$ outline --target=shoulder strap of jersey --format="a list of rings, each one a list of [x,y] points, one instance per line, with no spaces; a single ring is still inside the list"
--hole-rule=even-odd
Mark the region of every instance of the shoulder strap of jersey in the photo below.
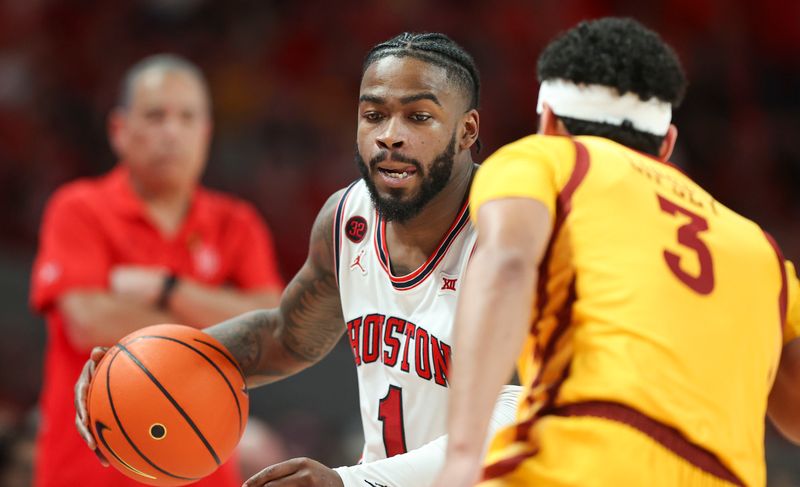
[[[341,247],[346,205],[349,198],[354,189],[361,180],[359,179],[350,184],[342,195],[337,205],[334,224],[333,227],[333,236],[335,256],[335,270],[337,283],[338,285],[339,277],[341,254]]]

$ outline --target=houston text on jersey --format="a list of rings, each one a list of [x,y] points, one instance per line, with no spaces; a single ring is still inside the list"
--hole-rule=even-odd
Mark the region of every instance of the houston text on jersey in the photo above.
[[[406,320],[393,316],[387,317],[382,314],[374,313],[348,321],[347,326],[348,339],[353,352],[356,365],[359,366],[379,361],[388,367],[399,367],[402,372],[413,373],[426,380],[432,380],[444,387],[448,387],[447,376],[451,358],[451,346],[443,342],[424,328]],[[410,357],[414,358],[413,371]]]

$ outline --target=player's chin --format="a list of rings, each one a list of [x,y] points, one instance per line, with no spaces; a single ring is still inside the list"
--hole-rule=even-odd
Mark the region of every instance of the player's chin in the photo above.
[[[416,188],[381,187],[380,185],[376,185],[378,195],[383,202],[395,205],[401,205],[406,204],[414,200],[418,192]]]

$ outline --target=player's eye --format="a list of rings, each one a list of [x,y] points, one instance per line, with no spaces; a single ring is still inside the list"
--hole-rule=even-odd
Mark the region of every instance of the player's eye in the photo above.
[[[410,117],[413,121],[418,122],[425,122],[432,118],[432,116],[426,113],[415,113],[410,116]]]
[[[190,110],[186,110],[181,112],[181,117],[184,122],[188,123],[192,122],[197,118],[195,112]]]
[[[158,122],[162,121],[165,117],[165,111],[160,109],[152,109],[154,110],[149,110],[144,113],[145,119],[150,122]]]
[[[367,112],[366,112],[362,115],[364,119],[368,121],[373,123],[381,121],[383,119],[383,115],[381,113],[373,111],[369,111]]]

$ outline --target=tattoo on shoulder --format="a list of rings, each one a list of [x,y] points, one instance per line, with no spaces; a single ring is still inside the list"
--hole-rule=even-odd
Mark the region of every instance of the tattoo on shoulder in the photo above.
[[[326,203],[314,224],[307,261],[286,289],[281,304],[281,309],[284,319],[284,332],[282,336],[287,349],[299,360],[316,362],[326,355],[344,332],[344,323],[338,286],[335,274],[332,226],[333,227],[336,207],[342,192],[337,192]]]
[[[321,359],[329,352],[344,332],[344,322],[333,260],[332,228],[335,209],[341,192],[331,197],[320,212],[313,226],[307,261],[285,289],[278,309],[254,311],[237,317],[206,330],[222,342],[231,352],[239,363],[247,377],[258,382],[263,379],[285,376]]]

